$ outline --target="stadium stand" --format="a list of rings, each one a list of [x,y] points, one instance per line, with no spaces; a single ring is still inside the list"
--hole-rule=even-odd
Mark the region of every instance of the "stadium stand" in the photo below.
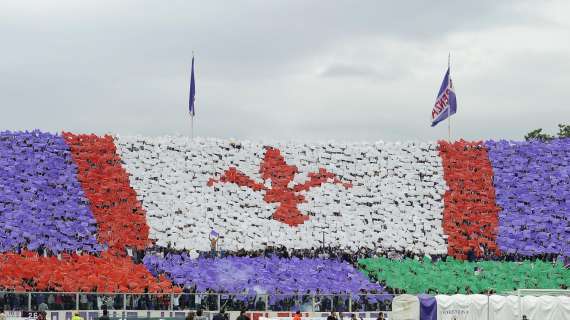
[[[143,292],[212,292],[252,294],[348,294],[355,302],[367,294],[439,292],[443,293],[500,291],[509,291],[519,288],[563,288],[570,285],[570,275],[560,261],[570,257],[570,139],[559,139],[549,142],[513,142],[503,141],[439,143],[271,143],[175,137],[126,137],[7,131],[0,133],[0,289],[20,291]],[[212,243],[212,233],[220,240]]]
[[[326,235],[326,245],[349,251],[356,251],[362,247],[372,249],[378,248],[442,254],[447,252],[441,220],[443,207],[442,198],[445,186],[441,163],[436,144],[394,144],[386,143],[342,145],[275,144],[271,146],[262,143],[240,142],[164,137],[157,138],[117,137],[117,149],[131,177],[131,183],[146,210],[151,237],[161,247],[170,243],[173,248],[206,251],[210,249],[208,235],[212,229],[224,235],[224,245],[227,250],[255,250],[270,246],[284,246],[288,248],[307,249],[323,246],[322,235]],[[301,223],[282,223],[283,218],[297,219],[301,215],[307,218]]]
[[[204,292],[208,289],[212,289],[218,292],[241,293],[245,292],[251,295],[262,293],[295,294],[308,292],[326,294],[342,292],[359,294],[362,290],[374,294],[383,293],[383,288],[377,284],[369,282],[367,278],[348,263],[325,259],[296,258],[288,259],[274,257],[227,257],[222,259],[204,258],[193,259],[183,253],[182,255],[169,255],[165,258],[150,256],[145,257],[144,263],[154,275],[167,274],[175,284],[190,287],[196,286],[197,292]]]
[[[136,264],[129,258],[113,255],[107,251],[100,256],[69,254],[63,254],[61,258],[40,256],[35,252],[24,251],[20,253],[4,253],[0,259],[0,286],[14,291],[44,291],[67,292],[92,292],[96,291],[103,292],[173,292],[180,291],[179,288],[173,288],[171,282],[163,276],[154,277],[142,264]]]
[[[570,139],[557,139],[548,143],[536,141],[527,142],[491,141],[485,142],[489,152],[489,158],[493,166],[495,187],[497,196],[497,203],[502,209],[499,214],[499,234],[497,242],[502,252],[511,253],[518,253],[527,256],[539,254],[562,254],[570,257],[570,231],[568,222],[570,213]]]
[[[513,291],[517,288],[530,288],[557,289],[561,286],[568,283],[570,276],[570,270],[565,268],[561,261],[555,262],[538,260],[534,261],[513,262],[485,261],[472,262],[457,260],[450,257],[443,261],[433,261],[427,258],[422,260],[408,259],[397,261],[385,258],[376,258],[362,259],[358,262],[363,272],[393,288],[400,288],[411,294],[424,293],[443,293],[447,294],[462,293],[485,293],[491,290],[499,292],[506,292]]]
[[[96,239],[97,229],[96,222],[90,210],[82,189],[76,178],[77,167],[72,159],[65,141],[59,136],[38,132],[20,133],[0,132],[0,177],[1,181],[0,204],[0,211],[2,222],[0,226],[0,251],[5,252],[15,251],[22,247],[34,250],[41,248],[55,253],[79,250],[94,252],[101,250]]]
[[[145,215],[133,189],[129,186],[129,176],[122,166],[111,136],[98,137],[94,135],[74,135],[70,133],[62,134],[70,148],[72,157],[78,168],[77,177],[91,205],[90,207],[97,221],[98,231],[98,241],[106,245],[111,252],[122,254],[126,254],[126,248],[139,249],[145,249],[150,243],[148,237],[148,227],[145,220]]]
[[[498,219],[497,214],[500,208],[496,205],[493,181],[493,172],[486,148],[479,142],[471,142],[459,141],[452,144],[444,142],[440,142],[440,154],[443,160],[444,176],[448,188],[444,196],[445,208],[443,214],[443,227],[448,237],[448,255],[466,260],[468,252],[472,251],[478,258],[488,252],[497,253],[498,249],[496,243]]]

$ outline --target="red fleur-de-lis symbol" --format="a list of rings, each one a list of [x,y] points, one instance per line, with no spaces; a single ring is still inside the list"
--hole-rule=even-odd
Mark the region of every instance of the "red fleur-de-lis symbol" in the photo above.
[[[208,186],[212,186],[217,183],[233,183],[238,185],[247,187],[255,191],[264,192],[264,201],[268,203],[280,203],[272,217],[273,219],[292,226],[298,226],[308,220],[309,216],[302,214],[297,207],[298,204],[306,202],[305,196],[300,193],[318,187],[325,183],[341,184],[345,189],[352,188],[352,184],[348,182],[343,182],[332,173],[323,168],[319,168],[318,172],[308,174],[309,179],[305,182],[294,186],[292,188],[288,186],[295,176],[299,171],[297,167],[293,165],[288,165],[281,154],[280,150],[272,147],[266,147],[265,155],[260,165],[259,172],[264,183],[257,182],[243,173],[232,167],[225,171],[219,180],[212,178],[209,179]],[[264,181],[271,180],[271,188],[266,187]]]

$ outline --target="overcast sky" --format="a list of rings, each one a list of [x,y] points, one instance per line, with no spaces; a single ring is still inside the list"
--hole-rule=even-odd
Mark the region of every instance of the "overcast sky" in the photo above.
[[[447,64],[448,51],[452,56],[452,77],[458,99],[458,112],[452,119],[453,136],[468,139],[506,138],[519,140],[531,129],[541,127],[556,133],[556,124],[570,120],[570,1],[330,1],[153,1],[1,0],[0,5],[0,128],[13,130],[38,129],[54,132],[61,131],[155,135],[190,134],[190,119],[187,109],[190,59],[194,49],[196,56],[197,98],[195,134],[201,136],[258,140],[262,139],[367,141],[434,140],[447,137],[447,122],[431,129],[430,113]]]

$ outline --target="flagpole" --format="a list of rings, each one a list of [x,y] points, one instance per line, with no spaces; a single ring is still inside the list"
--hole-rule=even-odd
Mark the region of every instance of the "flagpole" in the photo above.
[[[448,141],[451,142],[451,105],[449,105],[448,108]],[[449,81],[451,81],[450,78],[451,78],[450,71],[450,53],[449,51],[448,58],[448,63],[449,77]]]

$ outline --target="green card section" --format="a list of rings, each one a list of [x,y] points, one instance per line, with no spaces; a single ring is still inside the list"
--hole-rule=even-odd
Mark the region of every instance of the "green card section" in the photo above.
[[[362,272],[374,280],[385,282],[388,287],[406,290],[408,294],[427,293],[451,294],[460,293],[466,293],[468,288],[474,293],[483,293],[491,289],[499,293],[509,292],[518,289],[559,289],[561,285],[570,286],[570,269],[565,269],[561,261],[555,264],[542,261],[508,262],[486,261],[471,262],[455,260],[448,257],[446,261],[433,262],[427,258],[421,261],[411,259],[395,260],[384,258],[369,258],[359,260],[359,267]]]

